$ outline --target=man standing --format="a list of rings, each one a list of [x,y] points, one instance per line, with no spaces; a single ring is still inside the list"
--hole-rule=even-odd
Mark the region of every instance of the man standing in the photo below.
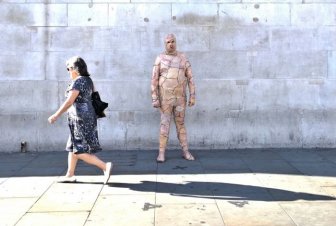
[[[159,142],[160,144],[159,153],[157,158],[157,162],[165,162],[165,151],[169,135],[171,115],[173,115],[176,126],[177,134],[182,150],[182,156],[187,160],[194,160],[194,156],[189,152],[187,140],[187,134],[184,122],[187,98],[186,90],[188,84],[189,90],[189,99],[188,106],[192,107],[195,103],[195,86],[192,74],[191,66],[185,54],[176,50],[176,38],[174,34],[168,34],[164,41],[165,47],[165,51],[158,56],[155,61],[152,74],[151,87],[152,103],[153,107],[160,109],[161,116],[160,133],[160,138]]]

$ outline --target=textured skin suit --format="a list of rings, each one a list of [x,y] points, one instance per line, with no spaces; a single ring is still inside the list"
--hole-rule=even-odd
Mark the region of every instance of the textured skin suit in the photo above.
[[[184,122],[187,99],[187,86],[189,89],[189,106],[193,106],[195,103],[195,86],[192,73],[191,66],[186,56],[183,53],[174,51],[162,53],[156,58],[152,74],[151,86],[153,107],[160,107],[161,116],[160,133],[160,152],[164,154],[166,148],[169,135],[170,122],[173,114],[173,116],[176,126],[177,133],[180,144],[183,151],[183,157],[188,160],[195,160],[188,149],[187,134]],[[160,160],[164,161],[164,157],[161,156]],[[169,39],[169,34],[165,40]],[[175,35],[171,39],[175,40]]]

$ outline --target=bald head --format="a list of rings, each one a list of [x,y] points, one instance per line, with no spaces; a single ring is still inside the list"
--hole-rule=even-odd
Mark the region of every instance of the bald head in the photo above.
[[[165,40],[170,39],[174,39],[176,42],[176,36],[174,34],[170,33],[171,34],[167,34],[165,38]]]
[[[175,54],[176,52],[176,38],[174,34],[168,34],[165,38],[164,42],[165,46],[165,47],[167,54]]]

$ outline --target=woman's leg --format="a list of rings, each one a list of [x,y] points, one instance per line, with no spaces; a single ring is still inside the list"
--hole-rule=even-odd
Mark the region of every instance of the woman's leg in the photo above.
[[[81,160],[82,160],[87,163],[93,165],[97,166],[99,168],[104,171],[106,170],[106,163],[101,160],[95,155],[93,154],[83,153],[81,154],[77,154],[76,157]]]
[[[94,154],[82,153],[84,154],[79,154],[78,153],[77,158],[80,159],[89,164],[94,165],[103,170],[104,174],[104,179],[103,183],[106,184],[108,181],[110,177],[112,166],[113,168],[113,164],[110,162],[105,163],[96,156]]]
[[[76,167],[78,160],[77,156],[72,152],[69,152],[68,155],[68,167],[66,175],[66,177],[70,177],[74,176]]]

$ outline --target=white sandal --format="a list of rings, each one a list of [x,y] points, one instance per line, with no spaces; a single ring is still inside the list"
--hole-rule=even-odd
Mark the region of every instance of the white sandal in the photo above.
[[[113,168],[113,164],[111,162],[107,162],[106,165],[106,170],[104,172],[104,184],[108,184],[107,183],[110,177],[112,168]]]

